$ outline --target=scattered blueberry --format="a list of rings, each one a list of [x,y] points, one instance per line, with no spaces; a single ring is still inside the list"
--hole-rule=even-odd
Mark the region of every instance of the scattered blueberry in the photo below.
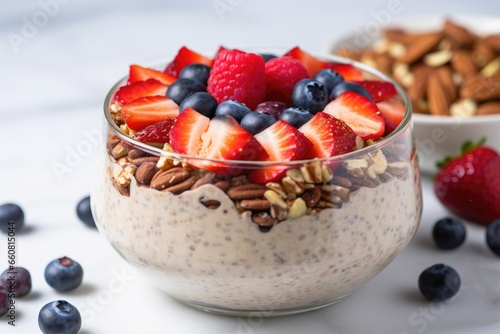
[[[82,199],[81,199],[77,205],[76,210],[77,215],[80,220],[86,225],[93,228],[97,228],[92,214],[90,200],[90,196],[87,196]]]
[[[330,69],[325,69],[320,71],[315,75],[314,79],[320,82],[324,85],[328,92],[331,92],[334,87],[338,84],[342,82],[344,82],[344,80],[343,76],[339,73]]]
[[[443,264],[436,264],[424,270],[419,277],[418,284],[419,282],[419,289],[424,297],[431,301],[444,301],[454,296],[459,290],[461,282],[458,273],[452,268]]]
[[[9,304],[8,292],[6,288],[0,285],[0,317],[1,317],[6,314],[7,314],[8,310]]]
[[[16,204],[12,203],[6,203],[0,206],[0,230],[6,234],[10,231],[12,231],[15,227],[15,231],[19,231],[24,225],[24,213],[20,206]]]
[[[246,106],[246,105],[234,100],[229,100],[221,103],[219,105],[216,109],[215,114],[216,116],[227,115],[232,116],[236,121],[241,122],[241,119],[248,113],[252,111]]]
[[[52,261],[46,266],[44,276],[45,274],[45,279],[48,284],[57,291],[62,292],[69,291],[74,289],[78,287],[82,283],[83,275],[83,270],[80,264],[67,257],[63,257]]]
[[[293,90],[292,95],[292,102],[295,107],[300,107],[309,111],[314,114],[325,109],[323,108],[328,104],[329,100],[329,96],[327,91],[324,85],[318,81],[313,79],[303,79],[296,84]]]
[[[176,103],[180,105],[185,98],[189,95],[193,93],[202,91],[206,91],[206,86],[198,80],[187,79],[178,79],[171,85],[167,88],[166,96],[171,99]]]
[[[279,118],[281,120],[285,121],[296,128],[299,128],[304,124],[310,120],[313,116],[308,110],[305,110],[301,108],[288,108],[283,111]]]
[[[243,117],[241,121],[241,126],[254,135],[262,131],[270,126],[276,122],[276,121],[271,115],[255,112],[250,112]]]
[[[210,94],[206,92],[196,92],[186,97],[182,102],[179,107],[179,112],[181,112],[188,108],[192,108],[205,116],[209,118],[213,118],[215,114],[215,111],[217,107],[217,102],[214,97]]]
[[[76,307],[64,300],[57,300],[44,305],[41,309],[38,316],[38,324],[43,334],[75,334],[79,332],[82,322],[80,313]]]
[[[27,295],[31,291],[32,285],[31,277],[30,272],[26,269],[22,267],[13,267],[5,270],[0,276],[0,285],[5,287],[9,292],[13,291],[15,293],[15,297],[21,297]],[[11,285],[14,284],[14,286]]]
[[[260,55],[264,58],[265,63],[266,62],[267,62],[272,59],[277,58],[277,56],[273,54],[269,53],[264,53]]]
[[[486,231],[486,241],[488,246],[496,255],[500,256],[500,219],[496,219],[487,226]]]
[[[466,230],[464,225],[459,219],[451,217],[447,217],[437,221],[433,228],[432,235],[437,247],[441,249],[453,249],[458,247],[465,241],[466,237]]]
[[[178,78],[182,78],[186,79],[197,80],[202,83],[206,86],[207,85],[210,72],[211,68],[209,66],[202,64],[198,63],[194,63],[184,67],[181,71]]]
[[[338,84],[334,86],[330,93],[332,99],[336,98],[343,93],[348,91],[352,91],[359,94],[364,96],[373,102],[374,102],[374,100],[370,93],[363,87],[360,85],[353,82],[350,82],[347,81],[339,83]]]
[[[260,113],[267,114],[275,118],[276,119],[278,119],[283,110],[284,110],[288,107],[285,103],[278,101],[267,101],[259,104],[257,106],[254,111]]]

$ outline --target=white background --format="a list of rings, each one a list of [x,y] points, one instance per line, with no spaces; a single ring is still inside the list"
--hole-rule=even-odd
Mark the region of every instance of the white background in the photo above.
[[[0,333],[38,333],[37,314],[43,304],[56,299],[66,299],[78,307],[84,316],[81,334],[120,333],[358,333],[498,333],[500,329],[500,288],[498,284],[500,261],[485,247],[483,229],[469,224],[466,244],[454,252],[437,251],[430,240],[430,228],[445,212],[433,195],[430,177],[424,178],[424,213],[420,230],[408,248],[382,273],[343,302],[325,309],[300,315],[272,319],[223,317],[202,313],[175,302],[152,287],[119,257],[96,231],[87,228],[76,219],[75,206],[79,199],[90,192],[97,148],[85,135],[101,129],[102,102],[107,91],[126,72],[130,63],[146,64],[171,56],[183,45],[199,51],[217,49],[220,44],[230,47],[282,47],[286,49],[298,45],[311,52],[326,52],[335,40],[348,33],[368,34],[396,20],[416,15],[484,15],[500,17],[498,1],[367,1],[279,1],[249,0],[169,1],[26,0],[2,2],[0,21],[0,202],[17,202],[26,210],[27,228],[17,235],[17,263],[29,269],[33,278],[33,293],[17,301],[16,327],[8,326],[6,317],[0,318]],[[448,303],[430,304],[421,298],[417,289],[417,277],[423,269],[437,262],[443,262],[453,266],[461,274],[463,286],[457,297]],[[85,274],[83,286],[71,293],[56,293],[44,282],[43,271],[47,262],[64,255],[71,257],[83,264]],[[7,266],[6,241],[0,238],[0,269]],[[54,164],[69,166],[65,173],[55,173]]]

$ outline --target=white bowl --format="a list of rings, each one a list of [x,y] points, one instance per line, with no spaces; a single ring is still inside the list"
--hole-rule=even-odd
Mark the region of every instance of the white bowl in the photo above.
[[[469,140],[476,141],[484,137],[489,145],[500,151],[500,114],[481,116],[476,116],[467,118],[452,116],[435,116],[415,113],[413,117],[417,148],[421,169],[424,173],[433,174],[437,172],[436,163],[448,156],[458,153],[463,143]],[[440,29],[446,17],[433,15],[434,16],[404,17],[391,20],[387,26],[380,27],[380,32],[388,26],[400,27],[409,31],[434,31]],[[476,34],[483,35],[500,32],[500,17],[453,15],[447,17],[453,21],[466,27]],[[379,39],[381,35],[363,33],[365,29],[361,27],[352,34],[339,39],[330,48],[329,52],[334,52],[342,47],[357,49],[368,47]]]

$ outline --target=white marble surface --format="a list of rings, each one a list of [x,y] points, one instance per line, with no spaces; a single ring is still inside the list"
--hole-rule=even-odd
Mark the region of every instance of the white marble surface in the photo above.
[[[430,229],[434,220],[446,213],[432,194],[430,177],[424,179],[424,215],[417,236],[406,250],[382,273],[343,302],[328,308],[296,316],[271,319],[222,317],[203,313],[181,305],[151,287],[121,259],[99,234],[78,222],[74,210],[79,199],[90,191],[97,147],[87,138],[101,129],[101,107],[106,92],[117,79],[125,74],[130,63],[147,64],[170,55],[183,45],[199,50],[214,50],[221,44],[233,47],[289,47],[299,45],[312,52],[325,51],[334,40],[358,27],[364,29],[413,15],[435,14],[450,15],[460,14],[500,16],[498,1],[349,1],[256,1],[244,0],[152,1],[43,0],[4,2],[0,14],[0,153],[0,202],[17,202],[24,207],[27,218],[27,229],[17,235],[17,264],[27,267],[33,274],[33,294],[17,301],[16,327],[8,326],[6,317],[0,318],[0,333],[37,333],[37,312],[45,303],[57,299],[66,299],[76,305],[83,314],[82,334],[119,333],[360,333],[498,333],[500,329],[498,309],[500,302],[500,263],[485,246],[483,229],[469,224],[467,244],[453,252],[438,252],[430,242]],[[445,304],[430,304],[419,298],[416,281],[421,270],[437,262],[444,262],[456,268],[462,277],[463,287],[456,298]],[[48,261],[64,255],[71,256],[83,265],[85,272],[84,285],[76,291],[64,294],[53,292],[44,281],[43,270]],[[7,267],[6,240],[3,236],[0,240],[0,267]],[[62,165],[68,168],[58,172],[53,167]],[[221,6],[225,11],[217,12],[215,5]],[[398,10],[388,15],[390,7]]]

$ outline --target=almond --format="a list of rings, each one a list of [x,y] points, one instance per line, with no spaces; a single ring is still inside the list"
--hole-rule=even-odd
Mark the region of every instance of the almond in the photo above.
[[[428,79],[427,92],[427,97],[431,114],[441,116],[449,114],[449,109],[450,101],[448,97],[448,94],[444,88],[439,77],[436,73],[431,73]]]
[[[500,34],[493,34],[495,35],[490,35],[485,37],[484,40],[484,42],[488,45],[494,50],[498,53],[500,53]]]
[[[154,176],[151,181],[150,186],[155,189],[159,190],[163,190],[167,188],[180,183],[184,181],[190,177],[190,173],[181,167],[176,167],[166,170],[159,170]]]
[[[458,94],[456,85],[453,79],[453,72],[449,66],[442,66],[437,68],[434,73],[436,74],[440,81],[443,89],[446,93],[447,99],[450,103],[456,100]]]
[[[412,72],[414,77],[414,81],[413,85],[409,87],[407,91],[409,96],[412,101],[416,102],[424,98],[425,98],[428,77],[432,70],[430,67],[424,64],[420,64],[413,67]]]
[[[480,75],[473,76],[465,80],[461,87],[460,91],[460,95],[463,99],[469,97],[477,101],[486,101],[500,98],[500,73],[487,77],[484,77]]]
[[[473,59],[472,54],[466,51],[462,50],[458,50],[454,52],[451,61],[451,63],[454,70],[459,73],[465,78],[473,76],[477,73],[478,69]]]
[[[475,36],[467,29],[450,20],[445,20],[443,27],[443,32],[445,36],[449,38],[454,42],[460,47],[464,47],[467,48],[471,46],[475,40]]]
[[[475,63],[480,69],[496,58],[496,54],[494,50],[483,40],[480,40],[474,44],[473,50],[472,52],[472,56]]]
[[[416,38],[412,43],[408,45],[407,52],[403,56],[398,58],[398,61],[404,63],[411,64],[421,59],[428,53],[432,52],[440,42],[442,38],[442,34],[439,32],[435,33],[429,33],[423,34]]]
[[[145,162],[138,167],[135,174],[135,177],[138,183],[144,185],[149,185],[152,179],[156,173],[158,169],[156,168],[156,164],[153,162]]]
[[[483,115],[500,114],[500,102],[487,102],[480,105],[479,105],[477,110],[476,115]]]

